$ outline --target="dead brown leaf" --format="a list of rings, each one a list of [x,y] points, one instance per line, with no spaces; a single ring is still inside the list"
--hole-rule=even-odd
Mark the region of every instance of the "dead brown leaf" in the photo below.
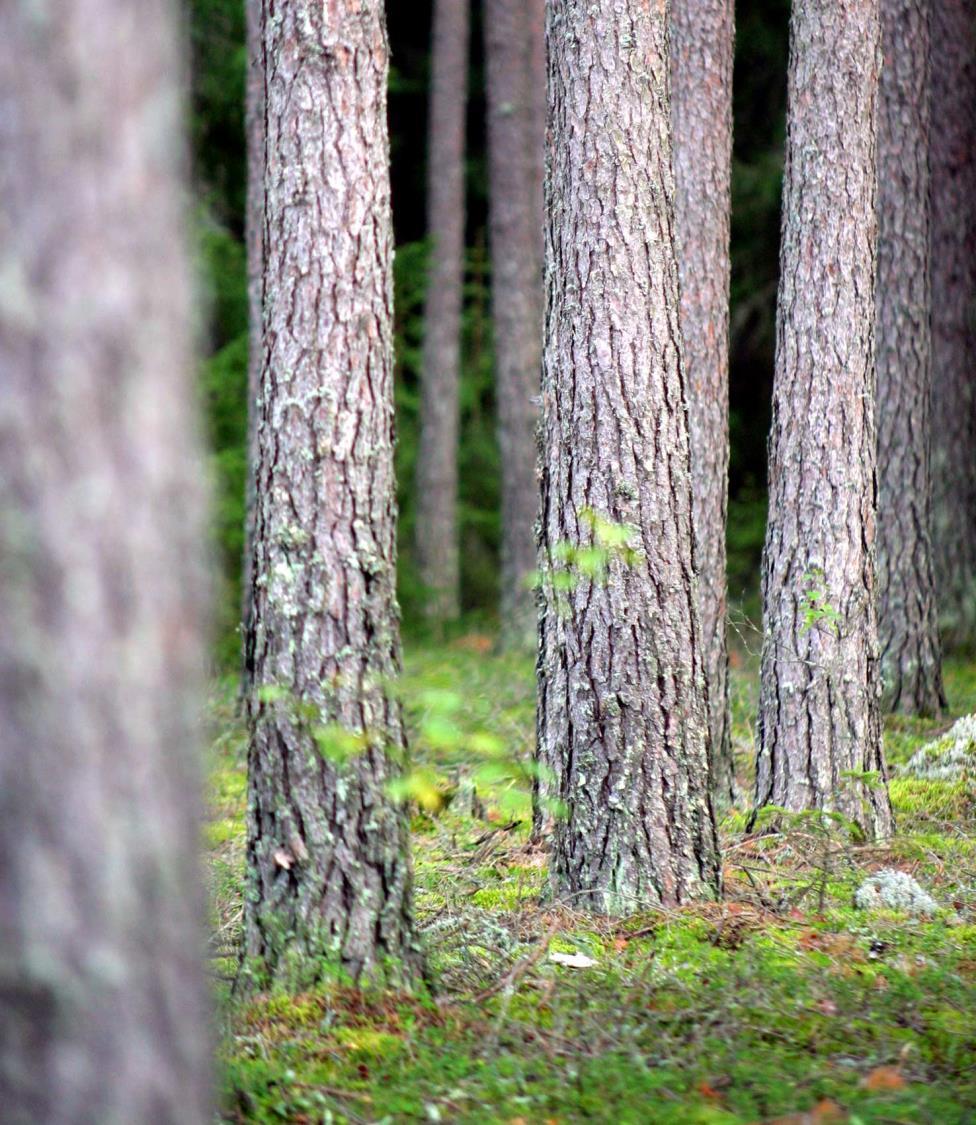
[[[871,1071],[862,1081],[861,1085],[866,1089],[875,1091],[904,1089],[907,1083],[899,1068],[895,1066],[879,1066]]]
[[[772,1119],[767,1119],[764,1125],[832,1125],[848,1121],[848,1114],[838,1103],[826,1098],[820,1101],[809,1111],[794,1113]]]

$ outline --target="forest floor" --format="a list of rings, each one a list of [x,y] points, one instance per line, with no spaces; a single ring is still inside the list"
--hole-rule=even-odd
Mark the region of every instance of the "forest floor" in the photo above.
[[[722,902],[677,910],[652,909],[621,922],[594,919],[545,902],[546,856],[527,842],[530,811],[526,770],[534,728],[533,662],[494,655],[491,637],[472,633],[442,647],[408,646],[403,691],[412,732],[416,911],[436,990],[429,996],[390,995],[337,986],[299,994],[273,993],[233,1003],[226,996],[240,930],[245,798],[245,738],[233,714],[233,687],[225,684],[213,693],[208,836],[214,922],[214,969],[221,991],[221,1119],[232,1122],[501,1122],[522,1125],[584,1121],[726,1125],[755,1122],[826,1123],[976,1122],[976,779],[918,780],[898,773],[919,746],[947,729],[954,717],[976,711],[976,664],[950,663],[946,670],[951,714],[941,722],[889,719],[886,740],[898,834],[878,846],[858,843],[845,828],[799,817],[778,836],[748,837],[744,831],[746,800],[722,820],[725,895]],[[930,918],[853,908],[853,893],[867,875],[884,867],[912,873],[940,906]],[[756,659],[739,649],[732,654],[735,745],[743,794],[748,794],[754,745]]]

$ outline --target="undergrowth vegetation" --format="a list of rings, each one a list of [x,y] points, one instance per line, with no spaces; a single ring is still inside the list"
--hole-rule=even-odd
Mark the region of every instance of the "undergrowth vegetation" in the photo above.
[[[213,912],[212,962],[221,995],[221,1114],[226,1121],[352,1122],[451,1121],[529,1123],[593,1121],[730,1124],[751,1122],[958,1123],[976,1121],[976,779],[898,776],[916,750],[952,723],[892,718],[885,737],[898,830],[891,840],[868,846],[855,840],[843,822],[809,816],[784,819],[777,834],[746,834],[755,705],[754,657],[738,647],[733,654],[733,713],[742,802],[722,822],[725,891],[722,901],[680,910],[653,908],[620,922],[590,917],[546,900],[546,854],[529,842],[534,687],[531,660],[496,655],[491,638],[474,633],[445,646],[408,649],[403,695],[411,728],[414,765],[401,796],[411,801],[417,914],[429,961],[431,989],[409,997],[336,986],[298,995],[283,992],[231,999],[240,933],[245,801],[245,738],[235,716],[232,684],[214,691],[208,834]],[[932,917],[854,908],[854,893],[868,875],[887,868],[911,873],[939,905]],[[953,717],[976,710],[976,665],[954,664],[946,670]]]

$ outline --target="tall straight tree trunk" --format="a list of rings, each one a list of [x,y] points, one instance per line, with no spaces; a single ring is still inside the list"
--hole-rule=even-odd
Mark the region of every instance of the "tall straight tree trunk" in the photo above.
[[[878,156],[879,230],[876,344],[878,423],[878,570],[879,628],[884,704],[890,709],[923,715],[937,715],[944,704],[930,529],[930,423],[931,357],[929,261],[929,9],[924,0],[881,0],[883,64],[880,93]]]
[[[544,53],[537,50],[538,16],[523,0],[486,0],[484,15],[487,80],[493,318],[502,485],[501,616],[503,642],[516,647],[534,646],[537,626],[534,594],[527,580],[536,567],[535,525],[538,509],[536,429],[541,371],[542,325],[542,170],[544,154],[538,128],[537,88],[545,89]]]
[[[242,563],[242,644],[243,666],[241,698],[245,700],[249,691],[252,671],[246,662],[247,637],[252,609],[252,570],[257,449],[257,403],[263,358],[262,336],[264,259],[263,255],[265,146],[264,141],[264,77],[261,0],[245,0],[247,67],[245,94],[245,125],[247,156],[247,180],[245,230],[247,263],[249,340],[248,349],[248,415],[244,551]]]
[[[392,368],[392,237],[386,104],[388,48],[382,2],[290,0],[265,11],[267,137],[264,356],[259,414],[252,628],[248,640],[255,681],[250,706],[248,885],[245,914],[247,954],[259,975],[296,982],[334,975],[410,978],[416,962],[411,933],[411,879],[405,818],[385,790],[405,750],[401,709],[390,689],[400,664],[395,578],[395,506]]]
[[[3,1120],[20,1123],[209,1121],[208,1000],[203,971],[203,900],[198,877],[198,707],[201,701],[206,580],[201,549],[204,533],[189,331],[189,275],[184,240],[181,57],[176,5],[168,0],[53,0],[45,5],[0,5],[0,237],[5,279],[0,307],[0,368],[4,380],[0,422],[0,1103]]]
[[[730,803],[734,796],[734,766],[731,747],[728,683],[726,543],[729,445],[728,410],[732,91],[734,20],[732,0],[672,0],[671,21],[671,63],[675,185],[675,215],[681,286],[680,313],[688,394],[694,520],[712,755],[710,765],[712,793],[719,806]]]
[[[469,28],[469,0],[434,0],[428,145],[427,200],[427,228],[430,247],[422,367],[421,424],[417,466],[417,498],[415,546],[419,576],[426,590],[428,615],[437,622],[455,619],[460,611],[460,578],[457,512],[459,404],[461,323],[464,273],[464,150]]]
[[[769,516],[762,577],[764,632],[761,677],[757,805],[772,803],[790,810],[825,809],[848,814],[870,836],[887,834],[892,824],[886,788],[844,777],[846,771],[876,771],[884,778],[874,572],[876,442],[874,344],[876,256],[876,108],[879,67],[879,0],[796,0],[792,9],[788,96],[788,125],[769,480]]]
[[[548,17],[550,150],[546,205],[546,329],[543,372],[541,553],[544,607],[540,628],[538,738],[543,800],[553,796],[565,807],[555,823],[552,868],[556,896],[585,908],[619,915],[647,902],[677,903],[714,895],[719,879],[715,830],[707,783],[708,731],[702,645],[692,547],[691,487],[685,389],[681,370],[677,256],[675,251],[666,10],[634,0],[551,0]]]
[[[931,179],[932,218],[931,241],[933,388],[933,443],[932,456],[934,557],[940,613],[947,642],[971,644],[976,640],[976,388],[976,121],[976,0],[932,0]]]

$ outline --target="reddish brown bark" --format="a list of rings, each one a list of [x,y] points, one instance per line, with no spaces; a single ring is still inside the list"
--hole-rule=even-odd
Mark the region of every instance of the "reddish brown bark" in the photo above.
[[[932,284],[933,430],[932,462],[934,559],[941,619],[947,643],[972,645],[976,639],[976,472],[973,465],[976,446],[976,236],[976,46],[976,0],[932,0],[931,133],[931,274]]]
[[[929,261],[929,10],[923,0],[881,0],[884,63],[879,111],[879,230],[876,343],[878,423],[879,491],[877,571],[883,696],[886,707],[912,714],[937,715],[944,703],[930,528],[931,353]]]
[[[674,134],[675,216],[681,283],[681,323],[688,396],[695,535],[711,738],[711,780],[713,797],[722,806],[734,798],[734,766],[731,747],[728,683],[726,549],[729,442],[728,403],[731,171],[732,127],[732,72],[734,29],[732,0],[671,0],[672,117]]]
[[[503,641],[516,646],[532,647],[537,629],[535,597],[528,580],[536,565],[535,525],[538,509],[536,432],[541,371],[542,325],[542,185],[543,151],[539,128],[539,91],[545,92],[544,51],[539,51],[541,13],[521,0],[486,0],[485,8],[493,316],[499,439],[502,483],[501,618]]]
[[[460,354],[464,266],[464,133],[468,66],[469,0],[434,0],[428,141],[427,228],[430,245],[422,369],[420,433],[417,464],[417,497],[415,546],[419,576],[427,592],[427,613],[435,620],[451,620],[460,613],[460,576],[457,514]]]
[[[880,53],[878,0],[795,0],[792,11],[787,141],[772,429],[770,438],[769,517],[762,578],[764,637],[762,661],[756,801],[793,810],[822,809],[847,814],[870,836],[886,836],[893,822],[886,787],[867,785],[846,775],[873,770],[884,780],[874,565],[876,456],[874,350],[876,258],[876,110]]]

